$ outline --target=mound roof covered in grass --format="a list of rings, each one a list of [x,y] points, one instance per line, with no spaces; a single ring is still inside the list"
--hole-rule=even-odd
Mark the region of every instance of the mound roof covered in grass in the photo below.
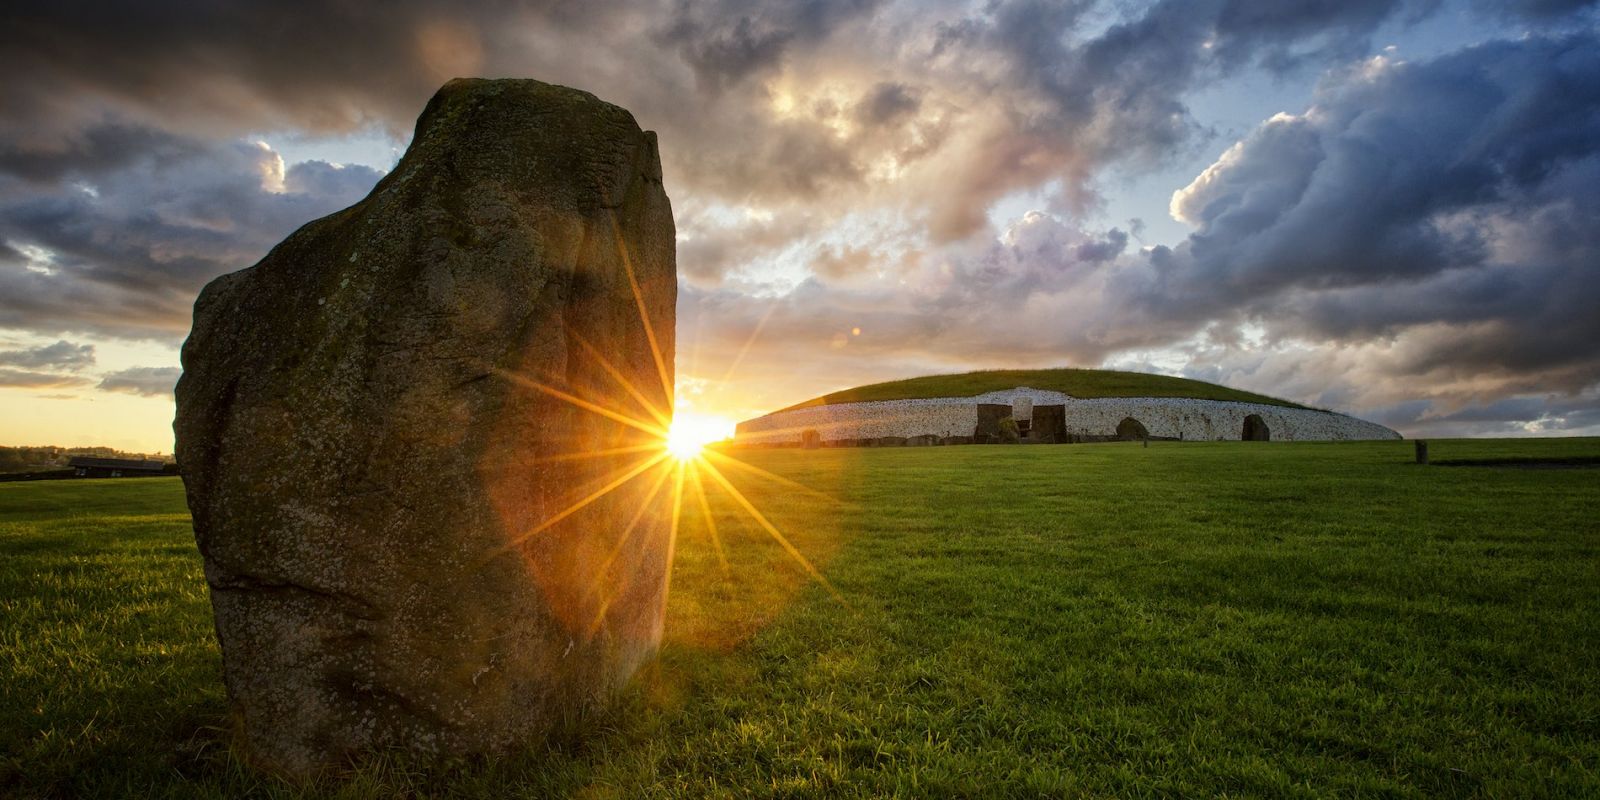
[[[1254,403],[1300,409],[1307,407],[1281,399],[1191,379],[1113,370],[1059,368],[1026,370],[991,370],[929,376],[872,384],[833,392],[781,410],[786,411],[816,406],[875,401],[973,396],[1023,386],[1059,392],[1079,398],[1135,397],[1186,398]]]

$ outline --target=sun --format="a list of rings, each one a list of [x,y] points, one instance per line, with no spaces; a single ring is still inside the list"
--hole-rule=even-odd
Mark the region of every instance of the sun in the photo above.
[[[725,419],[714,417],[685,414],[676,414],[670,424],[665,442],[665,447],[671,455],[680,461],[689,461],[699,457],[705,445],[728,438],[732,432],[732,423]]]

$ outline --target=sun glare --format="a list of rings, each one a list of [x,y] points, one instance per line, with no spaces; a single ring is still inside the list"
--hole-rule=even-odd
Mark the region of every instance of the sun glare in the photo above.
[[[576,342],[615,383],[621,396],[587,399],[529,376],[501,370],[499,374],[521,385],[650,435],[655,440],[631,446],[553,454],[545,460],[615,459],[631,454],[638,460],[611,473],[610,481],[522,532],[510,543],[514,546],[528,540],[642,476],[653,481],[650,498],[661,491],[669,478],[673,479],[671,524],[667,557],[670,563],[676,545],[686,482],[692,486],[700,502],[705,524],[726,573],[727,563],[706,494],[708,485],[720,488],[808,574],[841,603],[844,598],[769,518],[723,473],[723,467],[757,478],[780,483],[835,503],[842,502],[826,494],[706,446],[733,438],[737,427],[730,419],[691,412],[686,401],[673,409],[655,402],[604,356],[603,352],[571,331]],[[665,397],[672,398],[675,389],[626,248],[621,246],[622,232],[613,216],[620,255]],[[767,319],[764,315],[722,382],[726,382]],[[638,409],[619,410],[624,394]],[[637,410],[644,410],[646,417],[637,417]],[[625,547],[626,537],[616,547]]]
[[[675,415],[669,427],[666,442],[666,448],[674,457],[681,461],[687,461],[699,457],[705,445],[729,438],[732,434],[733,423],[721,418],[690,415]]]

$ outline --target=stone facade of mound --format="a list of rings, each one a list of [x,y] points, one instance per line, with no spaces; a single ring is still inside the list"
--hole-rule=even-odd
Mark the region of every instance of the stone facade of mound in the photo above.
[[[1078,398],[1059,392],[1021,387],[969,397],[929,398],[822,405],[777,412],[738,424],[735,442],[749,444],[797,444],[806,431],[815,430],[824,442],[919,436],[958,437],[973,435],[980,405],[1011,405],[1018,420],[1029,419],[1035,407],[1063,406],[1067,435],[1098,437],[1114,436],[1123,419],[1138,420],[1153,438],[1212,441],[1243,439],[1247,417],[1257,417],[1275,441],[1317,441],[1399,439],[1401,435],[1383,426],[1338,413],[1256,403],[1180,398],[1123,397],[1109,398]]]

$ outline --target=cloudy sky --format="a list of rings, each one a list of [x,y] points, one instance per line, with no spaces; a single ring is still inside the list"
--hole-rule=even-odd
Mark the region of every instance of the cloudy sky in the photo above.
[[[738,419],[848,385],[936,372],[1011,366],[1108,366],[1191,376],[1357,414],[1414,435],[1600,434],[1600,13],[1590,0],[1244,0],[895,2],[891,0],[584,0],[522,3],[20,2],[0,13],[0,443],[102,444],[169,451],[172,387],[195,293],[214,276],[250,265],[298,225],[359,200],[404,151],[417,112],[445,79],[469,75],[532,77],[582,88],[629,109],[659,137],[678,225],[680,405]]]

